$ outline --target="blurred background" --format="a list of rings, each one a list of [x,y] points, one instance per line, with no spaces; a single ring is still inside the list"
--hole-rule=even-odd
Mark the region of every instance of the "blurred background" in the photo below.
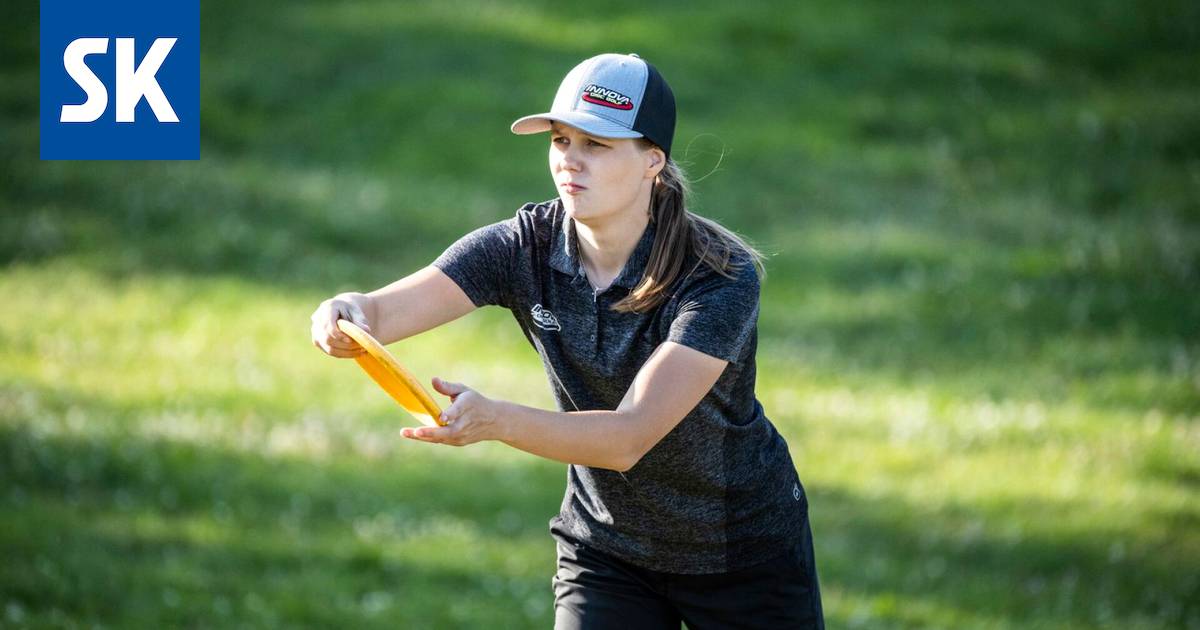
[[[608,2],[578,13],[552,2],[202,1],[202,159],[197,162],[39,162],[37,3],[5,3],[0,40],[0,627],[550,627],[555,549],[546,522],[559,509],[566,467],[491,443],[459,449],[402,441],[396,430],[414,423],[350,362],[327,358],[310,345],[308,317],[319,301],[341,290],[370,290],[419,269],[471,228],[510,217],[523,202],[554,198],[543,138],[510,135],[511,120],[548,107],[560,79],[576,62],[599,52],[639,52],[672,82],[680,113],[674,153],[698,180],[692,208],[749,237],[771,255],[761,301],[758,398],[786,438],[807,489],[827,618],[830,628],[1200,628],[1200,5],[1182,0],[1025,2]],[[420,377],[460,380],[492,396],[553,408],[542,365],[506,311],[490,308],[390,348]]]

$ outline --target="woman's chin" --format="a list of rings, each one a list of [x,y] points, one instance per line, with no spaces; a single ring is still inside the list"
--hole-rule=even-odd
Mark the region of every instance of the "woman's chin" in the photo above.
[[[597,225],[608,217],[614,216],[614,211],[610,208],[596,208],[586,201],[566,195],[562,196],[564,212],[566,216],[580,223],[591,225]]]
[[[580,204],[571,195],[564,195],[562,198],[562,203],[565,214],[569,217],[576,220],[585,220],[592,214],[586,204]]]

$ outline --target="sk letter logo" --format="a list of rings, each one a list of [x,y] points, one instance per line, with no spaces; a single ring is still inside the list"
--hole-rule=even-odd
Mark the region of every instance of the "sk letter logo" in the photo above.
[[[41,159],[124,160],[144,159],[199,160],[199,0],[121,0],[116,2],[72,0],[42,0],[40,32],[40,147]]]

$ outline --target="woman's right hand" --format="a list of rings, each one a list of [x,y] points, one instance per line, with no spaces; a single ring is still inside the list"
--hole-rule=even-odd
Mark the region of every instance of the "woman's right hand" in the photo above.
[[[337,320],[346,319],[357,325],[369,334],[372,334],[365,314],[370,298],[365,295],[356,293],[343,293],[322,302],[313,313],[311,317],[312,324],[311,331],[314,346],[331,356],[341,358],[354,358],[366,352],[361,346],[337,327]]]

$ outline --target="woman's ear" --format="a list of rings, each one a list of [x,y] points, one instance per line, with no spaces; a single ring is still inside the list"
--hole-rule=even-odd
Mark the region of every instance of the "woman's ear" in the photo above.
[[[647,171],[648,179],[655,179],[660,172],[665,168],[666,158],[665,153],[655,145],[648,150],[649,161]]]

